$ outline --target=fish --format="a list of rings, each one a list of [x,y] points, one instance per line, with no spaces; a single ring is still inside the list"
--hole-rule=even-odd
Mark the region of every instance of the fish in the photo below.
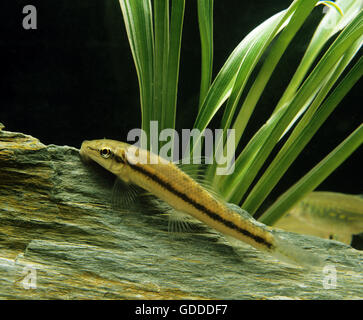
[[[300,201],[285,215],[274,225],[277,227],[289,231],[317,236],[323,238],[339,241],[350,245],[352,241],[352,236],[363,232],[363,198],[359,195],[346,194],[342,193],[325,191],[316,191],[310,193]]]
[[[80,157],[86,161],[94,161],[115,175],[126,184],[140,187],[166,203],[178,213],[184,215],[189,215],[222,234],[228,239],[239,242],[246,243],[257,249],[270,254],[285,262],[304,267],[320,266],[322,262],[320,258],[290,244],[273,232],[270,228],[254,219],[248,214],[242,214],[232,209],[221,199],[209,191],[175,164],[150,151],[119,141],[107,139],[84,141],[81,146]]]

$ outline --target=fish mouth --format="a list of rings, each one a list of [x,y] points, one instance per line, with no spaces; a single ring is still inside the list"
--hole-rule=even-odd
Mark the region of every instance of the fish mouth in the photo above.
[[[82,160],[86,161],[87,162],[91,161],[93,159],[89,156],[88,151],[89,150],[95,150],[95,149],[89,146],[90,141],[86,140],[85,139],[82,144],[79,152]]]

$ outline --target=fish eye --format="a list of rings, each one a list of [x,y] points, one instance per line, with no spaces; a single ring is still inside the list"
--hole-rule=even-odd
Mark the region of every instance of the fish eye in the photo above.
[[[111,154],[111,150],[108,148],[104,148],[100,149],[100,154],[102,157],[108,159]]]

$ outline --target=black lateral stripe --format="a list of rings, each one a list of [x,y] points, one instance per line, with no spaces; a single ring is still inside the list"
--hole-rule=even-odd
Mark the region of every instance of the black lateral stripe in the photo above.
[[[114,157],[114,159],[117,161],[115,162],[121,163],[125,163],[123,159],[119,156],[115,154]]]
[[[218,214],[205,207],[205,206],[197,202],[189,197],[184,193],[180,191],[175,189],[171,184],[161,179],[144,168],[135,164],[128,163],[133,169],[147,176],[155,182],[162,186],[170,192],[181,198],[188,203],[194,207],[198,210],[204,213],[212,219],[217,221],[223,224],[227,227],[231,229],[235,230],[247,237],[251,238],[256,242],[264,245],[269,248],[271,248],[272,244],[264,239],[264,238],[253,234],[247,230],[244,229],[236,225],[232,222],[223,218]]]
[[[111,151],[110,153],[112,158],[118,163],[125,163],[125,162],[120,156],[115,153]]]

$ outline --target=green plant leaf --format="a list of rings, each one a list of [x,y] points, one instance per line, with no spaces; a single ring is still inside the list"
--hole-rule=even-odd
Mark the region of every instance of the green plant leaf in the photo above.
[[[213,0],[198,0],[198,20],[200,33],[201,45],[201,83],[200,87],[199,108],[202,106],[202,103],[208,91],[211,84],[213,67]]]
[[[139,83],[140,95],[140,101],[142,116],[142,128],[145,132],[149,132],[150,126],[150,121],[152,118],[153,104],[154,100],[153,93],[154,69],[154,42],[151,4],[149,0],[136,1],[128,0],[119,0],[129,41],[137,73]]]
[[[185,0],[176,0],[172,1],[170,14],[169,0],[154,0],[154,24],[153,21],[153,13],[150,0],[120,0],[120,4],[131,49],[135,64],[139,82],[140,94],[140,100],[142,115],[142,128],[148,135],[150,131],[150,121],[154,120],[158,122],[158,135],[164,128],[175,128],[177,98],[180,54],[182,30],[184,14]],[[163,141],[157,147],[161,148]]]
[[[163,97],[167,89],[168,60],[169,56],[169,0],[156,0],[154,3],[154,50],[154,84],[153,88],[154,92],[154,99],[152,119],[159,121],[158,130],[158,137],[161,130],[165,129],[165,120],[163,115],[166,113],[165,107],[163,104]]]
[[[227,200],[238,203],[246,196],[243,207],[254,213],[319,128],[362,74],[362,59],[356,64],[330,95],[328,95],[361,46],[363,39],[363,19],[362,2],[353,0],[324,1],[312,0],[294,0],[288,9],[278,13],[258,26],[244,38],[231,54],[212,83],[213,57],[213,0],[198,0],[198,18],[201,40],[202,62],[199,109],[194,126],[200,133],[193,143],[194,147],[201,140],[204,130],[223,104],[227,101],[221,124],[224,134],[214,147],[218,150],[225,148],[227,129],[232,127],[235,131],[236,148],[266,86],[279,61],[291,41],[316,5],[323,4],[329,8],[315,32],[303,58],[290,83],[270,117],[247,144],[235,162],[235,171],[232,175],[214,177],[214,181]],[[154,0],[154,13],[150,0],[119,0],[139,81],[142,118],[142,129],[148,133],[151,119],[159,121],[159,132],[165,128],[175,127],[181,41],[185,0]],[[268,209],[263,216],[269,224],[275,221],[306,192],[312,190],[362,143],[362,125],[357,130]],[[289,133],[289,137],[256,184],[252,184],[272,150],[283,136]],[[247,82],[266,51],[267,55],[249,91],[245,93]],[[340,32],[338,36],[309,74],[311,67],[328,41]],[[216,166],[212,165],[206,174],[213,178]],[[241,96],[246,96],[239,110]],[[295,128],[290,132],[290,128],[295,124]]]
[[[180,55],[183,23],[185,4],[185,0],[173,0],[171,8],[170,30],[169,41],[169,49],[165,91],[163,93],[163,109],[162,113],[163,121],[163,128],[175,128],[175,124],[177,105],[178,81],[179,77]]]
[[[354,0],[339,0],[335,3],[343,10],[344,14],[342,15],[334,8],[328,11],[325,15],[317,28],[293,77],[276,107],[275,111],[279,109],[293,97],[312,64],[328,40],[347,25],[360,11],[362,6],[362,2]]]
[[[260,221],[268,225],[273,225],[278,219],[307,194],[312,191],[343,162],[363,143],[363,123],[347,138],[316,166],[286,192],[260,217]]]
[[[296,8],[297,4],[300,0],[293,2],[289,9],[276,14],[261,24],[246,36],[234,50],[229,57],[224,65],[219,72],[211,85],[200,109],[196,120],[194,126],[197,129],[202,133],[221,106],[229,96],[234,85],[237,73],[244,58],[252,43],[260,42],[266,49],[268,45],[267,41],[271,42],[274,37],[286,23]],[[200,135],[194,143],[195,146],[201,137]]]
[[[352,69],[343,81],[348,83],[342,91],[342,85],[338,86],[335,92],[339,92],[339,101],[337,98],[338,93],[334,93],[321,105],[322,100],[346,67],[353,57],[357,49],[361,47],[363,36],[353,48],[351,54],[347,53],[340,62],[338,66],[334,71],[331,77],[326,81],[324,86],[319,92],[315,100],[296,127],[286,142],[247,197],[242,206],[246,210],[251,214],[255,213],[259,206],[269,193],[279,181],[283,175],[328,117],[334,110],[344,96],[359,79],[362,75],[363,59],[361,58],[357,63],[356,67]]]
[[[341,8],[337,5],[338,4],[332,1],[320,1],[316,4],[318,5],[322,4],[323,5],[327,6],[327,7],[335,9],[341,16],[343,16],[343,12]]]
[[[363,30],[363,24],[362,15],[362,11],[342,32],[336,40],[330,47],[301,87],[298,91],[293,100],[287,105],[282,108],[283,112],[278,112],[279,116],[278,121],[269,121],[268,124],[274,126],[266,139],[254,156],[253,160],[248,160],[251,165],[248,169],[240,172],[236,171],[233,175],[225,179],[225,186],[221,189],[226,189],[227,198],[234,202],[238,202],[243,196],[251,184],[256,175],[281,136],[302,107],[305,106],[307,101],[311,101],[312,94],[314,97],[317,90],[327,78],[334,67],[351,45],[355,43],[361,35]]]
[[[279,36],[274,44],[261,69],[256,79],[251,87],[232,127],[235,131],[236,146],[238,144],[254,109],[267,83],[276,67],[277,64],[291,41],[304,22],[316,5],[317,0],[306,0],[298,3],[298,5],[292,16],[290,21]]]

